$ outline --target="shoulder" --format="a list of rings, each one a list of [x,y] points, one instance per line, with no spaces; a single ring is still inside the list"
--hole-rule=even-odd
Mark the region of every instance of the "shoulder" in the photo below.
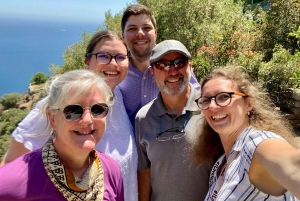
[[[114,159],[107,155],[101,152],[97,151],[98,156],[101,162],[102,166],[105,172],[106,171],[112,171],[119,172],[120,170],[120,168],[118,164],[115,159]]]
[[[155,109],[156,105],[154,104],[158,101],[155,100],[157,100],[155,97],[155,99],[151,101],[142,107],[141,108],[138,112],[136,116],[138,118],[144,118],[149,111],[154,111],[152,110],[156,111],[156,107]]]

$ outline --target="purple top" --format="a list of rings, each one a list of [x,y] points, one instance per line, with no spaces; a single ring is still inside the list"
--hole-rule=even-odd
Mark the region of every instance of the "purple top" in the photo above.
[[[124,103],[128,116],[134,128],[135,117],[140,108],[142,107],[157,97],[159,90],[154,80],[150,74],[148,67],[144,73],[143,73],[136,68],[131,62],[130,64],[127,76],[125,78],[118,86],[122,93],[124,98]],[[192,70],[191,77],[190,81],[196,89],[200,90],[200,86]]]
[[[0,167],[0,200],[10,201],[17,200],[36,200],[51,201],[66,200],[60,192],[54,185],[49,178],[44,168],[42,157],[42,150],[40,149],[28,153],[5,165],[5,166]],[[119,166],[116,161],[103,153],[97,152],[103,168],[104,174],[104,201],[124,201],[123,182]]]

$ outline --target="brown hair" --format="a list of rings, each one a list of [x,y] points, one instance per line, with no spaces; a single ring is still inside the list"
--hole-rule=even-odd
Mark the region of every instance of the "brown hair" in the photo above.
[[[249,78],[248,74],[244,73],[243,68],[239,66],[228,66],[224,67],[221,67],[214,70],[206,77],[202,81],[201,85],[202,89],[208,81],[220,77],[232,81],[236,88],[241,92],[247,94],[247,96],[243,98],[250,103],[254,108],[250,111],[249,120],[249,125],[253,127],[258,130],[264,130],[273,132],[278,134],[283,137],[287,140],[291,140],[291,137],[295,136],[294,132],[289,122],[277,111],[268,94],[262,91],[258,83],[251,82]],[[194,148],[194,153],[196,161],[200,164],[207,162],[215,162],[224,152],[222,144],[218,134],[211,128],[205,119],[203,125],[199,130],[201,134]],[[292,145],[294,143],[291,141]]]
[[[100,31],[95,34],[94,35],[89,42],[86,49],[85,56],[85,61],[89,60],[91,58],[87,56],[88,53],[92,53],[93,50],[97,43],[103,40],[109,39],[113,40],[113,39],[122,41],[125,47],[127,47],[122,38],[120,35],[113,31],[107,30],[102,30],[104,31]]]
[[[144,14],[150,17],[150,19],[155,29],[157,29],[157,26],[155,18],[151,10],[151,9],[146,6],[139,4],[135,5],[132,5],[127,7],[123,14],[121,22],[121,28],[123,33],[125,28],[125,27],[128,20],[131,15],[137,15]]]

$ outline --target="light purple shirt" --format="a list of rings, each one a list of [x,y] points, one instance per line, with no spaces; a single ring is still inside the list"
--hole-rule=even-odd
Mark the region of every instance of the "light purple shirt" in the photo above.
[[[150,74],[148,67],[144,73],[143,73],[130,62],[128,73],[126,77],[118,86],[121,91],[123,95],[125,107],[130,120],[134,128],[135,117],[139,109],[157,97],[159,90],[154,80]],[[200,90],[200,85],[197,80],[193,72],[192,71],[190,81],[196,89]]]

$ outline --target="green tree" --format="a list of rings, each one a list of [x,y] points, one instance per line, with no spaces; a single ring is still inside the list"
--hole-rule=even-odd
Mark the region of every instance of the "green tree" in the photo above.
[[[17,103],[21,100],[21,94],[13,92],[14,93],[5,94],[1,97],[0,102],[4,108],[5,109],[13,108],[17,107]]]
[[[257,38],[257,50],[263,53],[265,61],[270,61],[273,55],[273,51],[276,45],[280,45],[284,48],[288,50],[293,55],[296,51],[300,51],[300,48],[297,44],[297,39],[289,34],[297,30],[300,24],[300,0],[271,0],[272,7],[267,12],[263,12],[261,16],[260,22],[257,26],[257,29],[260,34]]]
[[[36,73],[30,80],[30,83],[39,84],[45,83],[47,81],[48,77],[45,73],[41,72]]]

